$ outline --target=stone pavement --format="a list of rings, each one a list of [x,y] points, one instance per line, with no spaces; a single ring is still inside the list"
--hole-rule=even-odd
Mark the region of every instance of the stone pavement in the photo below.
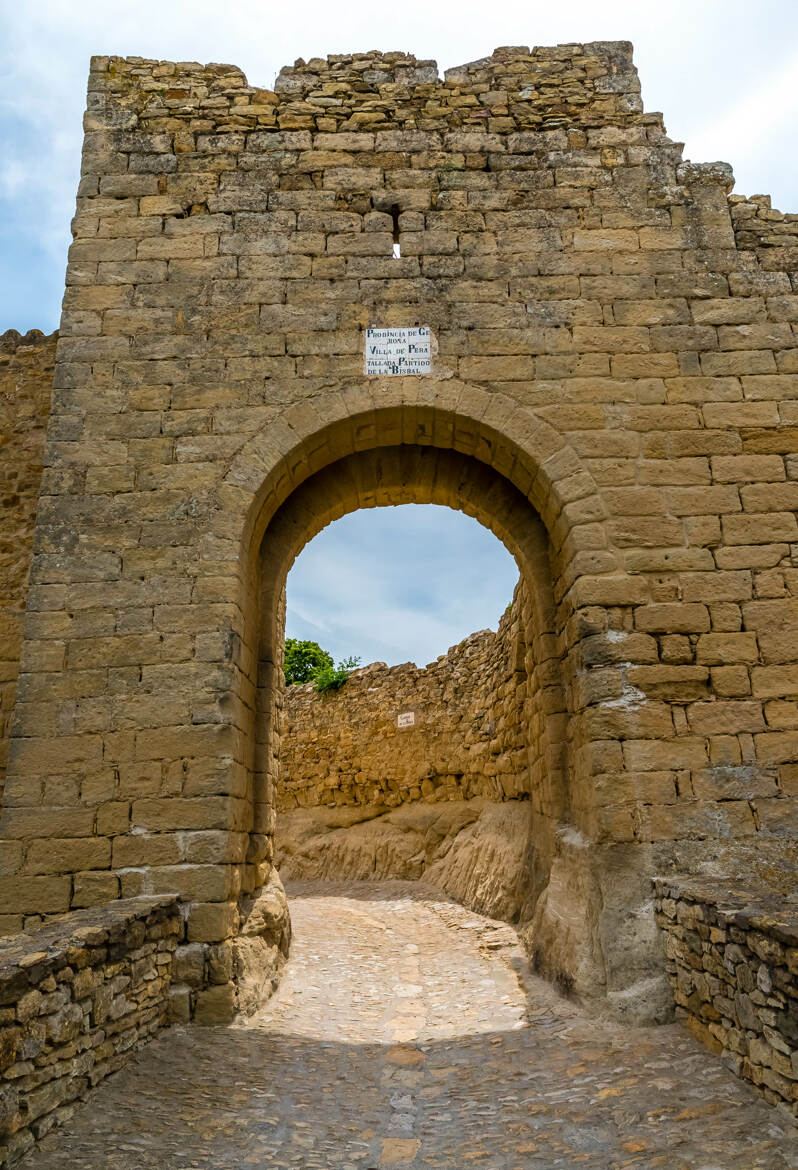
[[[229,1028],[175,1028],[153,1041],[128,1068],[107,1080],[65,1126],[49,1135],[22,1164],[25,1170],[281,1170],[483,1167],[488,1170],[664,1168],[668,1170],[781,1170],[798,1166],[798,1142],[791,1124],[707,1053],[678,1025],[645,1029],[596,1022],[536,978],[518,981],[524,963],[512,928],[466,911],[427,887],[397,883],[300,884],[289,889],[296,937],[280,990],[258,1017]]]

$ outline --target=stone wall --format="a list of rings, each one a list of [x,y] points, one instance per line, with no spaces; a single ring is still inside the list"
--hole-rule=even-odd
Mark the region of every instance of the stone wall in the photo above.
[[[655,881],[657,918],[665,934],[668,967],[678,1014],[685,1018],[688,1028],[712,1050],[719,1053],[737,1074],[753,1083],[771,1103],[785,1105],[798,1119],[798,894],[777,895],[754,886],[707,880],[668,878]]]
[[[276,862],[284,879],[425,879],[478,911],[516,921],[522,913],[530,831],[530,761],[541,755],[541,745],[527,742],[535,728],[527,695],[525,593],[521,583],[497,630],[476,632],[423,669],[409,663],[389,668],[379,662],[355,672],[340,691],[319,695],[310,684],[288,687],[285,692],[277,788]],[[413,726],[399,726],[399,715],[413,715]]]
[[[798,214],[786,214],[772,207],[770,196],[758,195],[748,198],[731,194],[729,198],[730,209],[737,247],[763,249],[770,269],[776,272],[772,279],[770,290],[771,295],[776,295],[780,292],[788,294],[791,290],[778,273],[779,268],[790,267],[794,254],[791,250],[798,246]]]
[[[23,336],[12,330],[0,335],[0,808],[4,789],[10,730],[22,640],[22,626],[33,543],[35,514],[42,472],[46,427],[50,409],[56,342],[56,334],[47,337],[35,330]]]
[[[78,1099],[133,1057],[137,1045],[169,1022],[174,953],[185,928],[176,897],[162,896],[121,900],[101,909],[80,911],[0,943],[0,1165],[11,1165],[38,1138],[69,1115]]]
[[[276,795],[277,813],[297,807],[379,804],[391,808],[410,801],[460,800],[480,796],[499,801],[530,794],[524,709],[526,691],[525,656],[526,648],[519,606],[506,609],[496,633],[487,630],[472,634],[424,669],[408,663],[390,668],[379,662],[355,671],[341,690],[318,695],[312,683],[285,689],[279,780]],[[410,713],[415,720],[412,726],[398,727],[398,715]]]

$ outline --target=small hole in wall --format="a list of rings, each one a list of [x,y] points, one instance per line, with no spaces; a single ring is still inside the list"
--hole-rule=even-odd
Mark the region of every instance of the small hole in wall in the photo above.
[[[393,222],[393,258],[401,258],[401,251],[399,239],[399,218],[400,210],[397,204],[391,208],[391,214]]]

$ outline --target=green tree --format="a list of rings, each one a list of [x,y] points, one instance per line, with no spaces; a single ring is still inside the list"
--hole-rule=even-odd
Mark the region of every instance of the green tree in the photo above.
[[[285,679],[287,684],[304,684],[314,679],[321,670],[332,670],[334,665],[332,656],[313,641],[287,638],[285,643],[284,666]]]
[[[332,658],[329,664],[321,668],[314,676],[314,687],[317,692],[324,693],[340,689],[347,680],[352,671],[359,666],[361,660],[357,657],[350,657],[338,662],[337,668],[333,667]]]

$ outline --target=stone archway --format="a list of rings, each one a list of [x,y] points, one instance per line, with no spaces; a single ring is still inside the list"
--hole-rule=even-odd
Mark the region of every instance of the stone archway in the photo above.
[[[517,559],[528,599],[526,639],[531,651],[528,721],[541,728],[530,759],[532,826],[529,851],[526,931],[536,967],[586,999],[623,995],[621,1011],[649,1019],[663,1013],[667,999],[649,892],[650,862],[641,851],[622,865],[595,840],[589,750],[579,636],[568,645],[568,624],[572,611],[572,582],[580,566],[603,569],[610,594],[623,588],[624,576],[613,572],[617,559],[594,523],[604,512],[591,479],[560,435],[534,415],[459,387],[456,411],[443,409],[428,393],[428,405],[394,404],[348,415],[334,395],[286,417],[299,442],[279,460],[272,435],[252,439],[226,476],[225,491],[234,491],[242,505],[248,501],[242,564],[243,654],[248,678],[246,716],[253,730],[248,765],[252,772],[253,829],[243,887],[252,896],[271,873],[275,781],[279,738],[274,729],[276,681],[281,655],[281,602],[287,570],[302,546],[328,522],[356,508],[403,502],[437,502],[460,508],[491,528]],[[444,407],[449,406],[452,386],[438,383]],[[392,388],[384,384],[380,389],[390,401]],[[478,417],[459,412],[470,405]]]
[[[255,805],[264,809],[267,826],[272,824],[280,736],[278,725],[282,651],[283,591],[286,573],[299,551],[326,523],[358,508],[407,503],[443,505],[461,510],[490,528],[513,553],[521,575],[519,600],[520,644],[512,650],[526,691],[515,715],[527,754],[523,795],[534,810],[524,876],[526,889],[516,897],[525,907],[532,907],[546,883],[553,849],[554,825],[568,818],[567,718],[548,549],[545,531],[533,509],[508,481],[477,460],[448,449],[407,445],[378,448],[345,457],[310,478],[292,494],[270,523],[261,546],[261,626],[258,717],[256,734]],[[584,939],[565,942],[560,951],[584,946]],[[521,872],[504,877],[508,883],[521,880]]]

